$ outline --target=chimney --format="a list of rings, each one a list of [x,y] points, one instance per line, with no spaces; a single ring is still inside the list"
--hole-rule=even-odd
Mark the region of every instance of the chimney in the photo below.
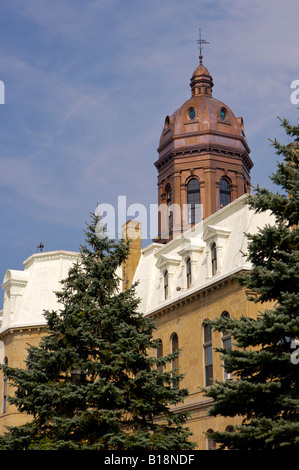
[[[130,251],[127,260],[122,264],[123,291],[131,287],[134,276],[141,254],[141,226],[140,222],[133,220],[128,220],[122,227],[122,232],[123,238],[128,238],[130,241]]]

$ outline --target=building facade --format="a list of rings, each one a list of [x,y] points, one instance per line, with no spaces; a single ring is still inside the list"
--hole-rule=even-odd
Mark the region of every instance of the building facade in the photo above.
[[[250,185],[250,171],[253,165],[245,135],[243,119],[235,116],[231,109],[212,95],[213,80],[200,55],[200,63],[191,77],[191,98],[172,114],[166,117],[159,142],[158,158],[155,164],[158,174],[159,230],[155,241],[141,250],[141,239],[135,236],[131,253],[122,270],[123,288],[129,287],[132,282],[138,281],[137,296],[141,299],[140,311],[154,320],[157,328],[155,334],[160,340],[160,346],[154,354],[165,355],[179,348],[181,352],[178,359],[168,367],[178,368],[185,376],[180,386],[188,388],[189,396],[176,410],[190,413],[189,425],[199,449],[213,449],[215,444],[208,441],[205,433],[209,430],[223,430],[237,422],[222,417],[210,418],[207,412],[212,403],[201,393],[201,388],[211,385],[213,379],[231,380],[215,348],[234,347],[228,334],[214,333],[204,322],[223,316],[238,317],[242,315],[256,317],[259,306],[247,300],[247,291],[234,280],[235,275],[251,269],[246,259],[247,247],[246,233],[254,233],[266,223],[273,223],[270,215],[256,214],[245,204]],[[77,259],[78,253],[61,251],[35,254],[24,262],[24,271],[7,271],[2,286],[4,293],[4,307],[0,315],[0,344],[2,352],[1,360],[14,367],[21,367],[26,356],[26,344],[37,344],[45,324],[42,310],[58,308],[54,291],[59,290],[59,283],[67,274],[69,267]],[[2,373],[0,377],[0,434],[9,425],[21,424],[25,419],[7,404],[7,385]],[[123,231],[140,230],[140,226],[128,222]]]
[[[78,253],[65,251],[53,251],[55,252],[36,253],[24,261],[24,271],[8,269],[5,274],[2,286],[4,293],[3,309],[0,313],[0,361],[12,367],[19,368],[25,367],[28,344],[38,345],[41,337],[45,333],[44,329],[46,322],[43,314],[44,310],[57,310],[59,306],[55,293],[61,289],[60,281],[67,277],[68,271],[78,257]],[[0,433],[4,432],[6,427],[22,424],[28,419],[26,415],[18,413],[16,409],[8,403],[7,396],[12,394],[13,390],[9,386],[2,372],[0,372]]]
[[[248,291],[235,280],[235,276],[251,269],[246,260],[247,246],[246,233],[254,233],[266,223],[271,223],[271,216],[265,218],[265,214],[254,214],[246,204],[246,194],[219,210],[166,244],[154,243],[143,250],[135,274],[134,281],[138,280],[137,295],[141,300],[140,310],[154,320],[156,326],[155,337],[160,340],[160,347],[156,354],[166,355],[179,348],[181,350],[177,363],[168,365],[168,369],[178,367],[185,376],[180,386],[188,388],[189,396],[179,409],[190,413],[189,425],[199,449],[206,449],[212,444],[207,441],[205,433],[209,430],[223,430],[238,423],[221,417],[212,418],[207,415],[212,402],[204,396],[200,388],[210,386],[213,380],[229,380],[233,378],[227,375],[219,354],[215,352],[215,348],[234,347],[229,336],[212,331],[205,323],[207,319],[212,320],[225,315],[235,319],[241,316],[256,317],[262,306],[247,300]]]

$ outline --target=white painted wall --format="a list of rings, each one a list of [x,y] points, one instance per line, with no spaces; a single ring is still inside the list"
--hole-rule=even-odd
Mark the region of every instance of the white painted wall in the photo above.
[[[257,214],[249,208],[246,202],[247,194],[234,201],[170,242],[165,245],[154,243],[150,245],[143,250],[134,278],[134,282],[139,281],[136,292],[141,301],[139,308],[145,315],[162,306],[172,302],[208,285],[241,269],[251,269],[246,259],[247,247],[248,242],[245,233],[255,233],[268,222],[274,224],[274,218],[268,213]],[[217,274],[212,277],[211,266],[211,254],[210,247],[215,240],[217,248]],[[192,286],[187,290],[186,279],[186,259],[190,255],[192,266]],[[169,297],[164,300],[164,281],[163,274],[166,268],[171,274],[169,278]]]

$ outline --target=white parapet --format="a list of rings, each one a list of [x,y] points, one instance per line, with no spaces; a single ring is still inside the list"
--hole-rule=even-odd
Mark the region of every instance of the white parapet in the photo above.
[[[24,261],[24,270],[12,270],[8,269],[5,274],[2,286],[4,293],[4,299],[2,317],[0,315],[0,332],[8,328],[21,326],[34,325],[41,325],[45,324],[44,310],[56,310],[59,306],[57,300],[56,292],[61,290],[61,280],[66,278],[70,267],[78,260],[79,253],[61,250],[34,254]]]

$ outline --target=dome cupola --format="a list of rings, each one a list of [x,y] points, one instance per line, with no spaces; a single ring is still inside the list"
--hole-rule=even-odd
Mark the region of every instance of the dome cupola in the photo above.
[[[202,219],[207,217],[249,191],[250,183],[250,171],[253,165],[249,155],[250,151],[245,135],[243,117],[236,117],[232,110],[225,104],[212,96],[213,80],[207,68],[203,65],[202,54],[200,54],[200,64],[194,71],[190,82],[191,92],[191,97],[172,114],[166,117],[161,135],[158,150],[159,158],[155,163],[158,173],[158,198],[159,206],[167,208],[160,215],[158,240],[164,243],[183,232]]]
[[[200,56],[200,64],[195,70],[192,76],[191,80],[190,85],[192,92],[192,96],[199,95],[203,95],[212,96],[213,80],[207,68],[203,65],[202,58],[202,53]]]

